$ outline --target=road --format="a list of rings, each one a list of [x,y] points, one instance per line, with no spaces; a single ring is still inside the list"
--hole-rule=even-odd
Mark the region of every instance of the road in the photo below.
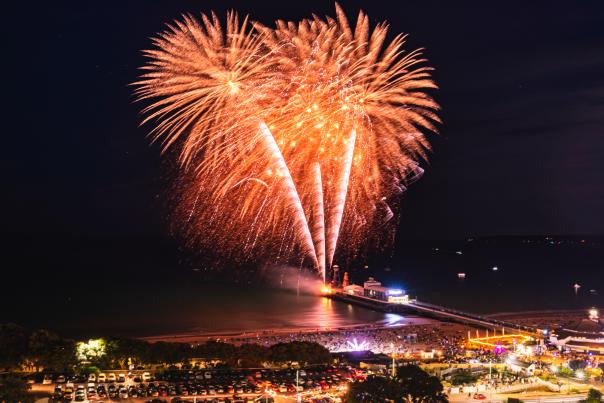
[[[460,399],[451,398],[450,401],[457,403],[476,403],[480,402],[491,403],[507,402],[507,397],[514,397],[519,399],[526,403],[574,403],[586,399],[586,394],[579,394],[558,396],[524,397],[520,394],[515,396],[497,396],[484,400],[467,399],[467,397]]]

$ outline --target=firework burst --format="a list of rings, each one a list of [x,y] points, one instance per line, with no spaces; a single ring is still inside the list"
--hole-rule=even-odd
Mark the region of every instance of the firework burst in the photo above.
[[[140,81],[136,82],[138,99],[150,99],[144,122],[157,122],[150,138],[177,151],[180,160],[178,218],[191,244],[219,249],[223,255],[239,259],[264,258],[276,262],[296,260],[316,267],[323,275],[336,259],[355,256],[367,244],[390,239],[395,226],[396,197],[421,171],[416,161],[426,157],[429,145],[422,131],[436,131],[438,105],[425,90],[436,88],[420,51],[403,51],[404,36],[400,35],[386,46],[387,24],[381,23],[371,30],[367,16],[361,11],[353,30],[340,7],[336,4],[337,19],[312,17],[296,23],[277,21],[275,28],[239,20],[237,14],[229,12],[224,30],[215,14],[201,16],[201,23],[189,15],[172,24],[154,40],[154,49],[143,52],[149,59]]]

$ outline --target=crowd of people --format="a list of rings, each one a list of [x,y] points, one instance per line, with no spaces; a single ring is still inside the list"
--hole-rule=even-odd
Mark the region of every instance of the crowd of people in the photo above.
[[[228,341],[236,344],[253,343],[265,346],[297,340],[319,343],[331,352],[342,352],[360,350],[367,350],[377,353],[400,355],[422,353],[430,353],[445,357],[451,357],[463,354],[464,338],[467,333],[461,326],[449,323],[433,323],[435,324],[408,325],[393,327],[372,327],[364,329],[341,329],[329,331],[281,333],[277,334],[268,332],[234,338]]]

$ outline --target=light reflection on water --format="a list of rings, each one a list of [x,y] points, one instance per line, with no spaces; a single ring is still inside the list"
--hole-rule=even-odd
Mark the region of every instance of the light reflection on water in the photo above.
[[[354,326],[365,324],[389,326],[398,326],[414,322],[419,323],[421,319],[413,317],[408,318],[397,314],[377,312],[364,308],[326,298],[312,295],[298,295],[287,292],[273,290],[265,292],[261,298],[255,297],[253,305],[234,303],[222,307],[222,314],[219,318],[212,312],[205,312],[201,317],[197,317],[198,323],[192,328],[193,332],[213,332],[243,330],[276,329],[324,328],[338,328]],[[225,317],[233,318],[233,321],[224,321]]]
[[[363,325],[399,326],[406,323],[419,323],[426,320],[394,314],[378,312],[323,297],[270,288],[251,288],[239,286],[191,286],[174,290],[169,287],[163,287],[159,290],[142,289],[127,296],[117,295],[107,299],[97,306],[89,304],[84,312],[63,310],[57,318],[50,312],[47,319],[54,321],[54,328],[64,329],[71,334],[145,336],[194,333],[199,334],[232,333],[267,330],[340,328]],[[157,298],[149,298],[150,294]]]

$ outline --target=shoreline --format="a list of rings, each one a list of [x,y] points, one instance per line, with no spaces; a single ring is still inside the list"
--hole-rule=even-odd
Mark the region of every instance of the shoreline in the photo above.
[[[403,321],[391,324],[377,322],[373,323],[362,323],[333,327],[304,327],[274,328],[243,330],[231,330],[207,332],[195,331],[172,334],[142,336],[137,338],[152,343],[161,341],[168,342],[201,343],[211,340],[227,341],[243,339],[283,336],[294,334],[325,333],[352,331],[356,330],[361,331],[392,329],[413,325],[433,326],[447,324],[451,326],[451,322],[419,316],[409,316]],[[538,318],[547,320],[547,318],[556,319],[563,317],[571,318],[584,316],[585,311],[581,309],[568,309],[550,310],[539,310],[502,312],[485,315],[491,318],[505,318],[511,321],[515,320],[520,322]],[[466,325],[465,328],[474,328]]]
[[[198,343],[202,341],[215,340],[219,340],[223,341],[242,338],[282,336],[285,335],[295,334],[326,333],[344,331],[352,331],[357,330],[362,331],[373,330],[392,329],[412,325],[432,325],[442,322],[431,318],[426,318],[418,316],[408,316],[405,323],[387,324],[378,322],[370,323],[362,323],[333,327],[299,327],[258,329],[246,330],[220,331],[207,333],[203,332],[189,332],[174,334],[157,335],[138,337],[140,339],[151,343],[161,341],[183,342]]]

